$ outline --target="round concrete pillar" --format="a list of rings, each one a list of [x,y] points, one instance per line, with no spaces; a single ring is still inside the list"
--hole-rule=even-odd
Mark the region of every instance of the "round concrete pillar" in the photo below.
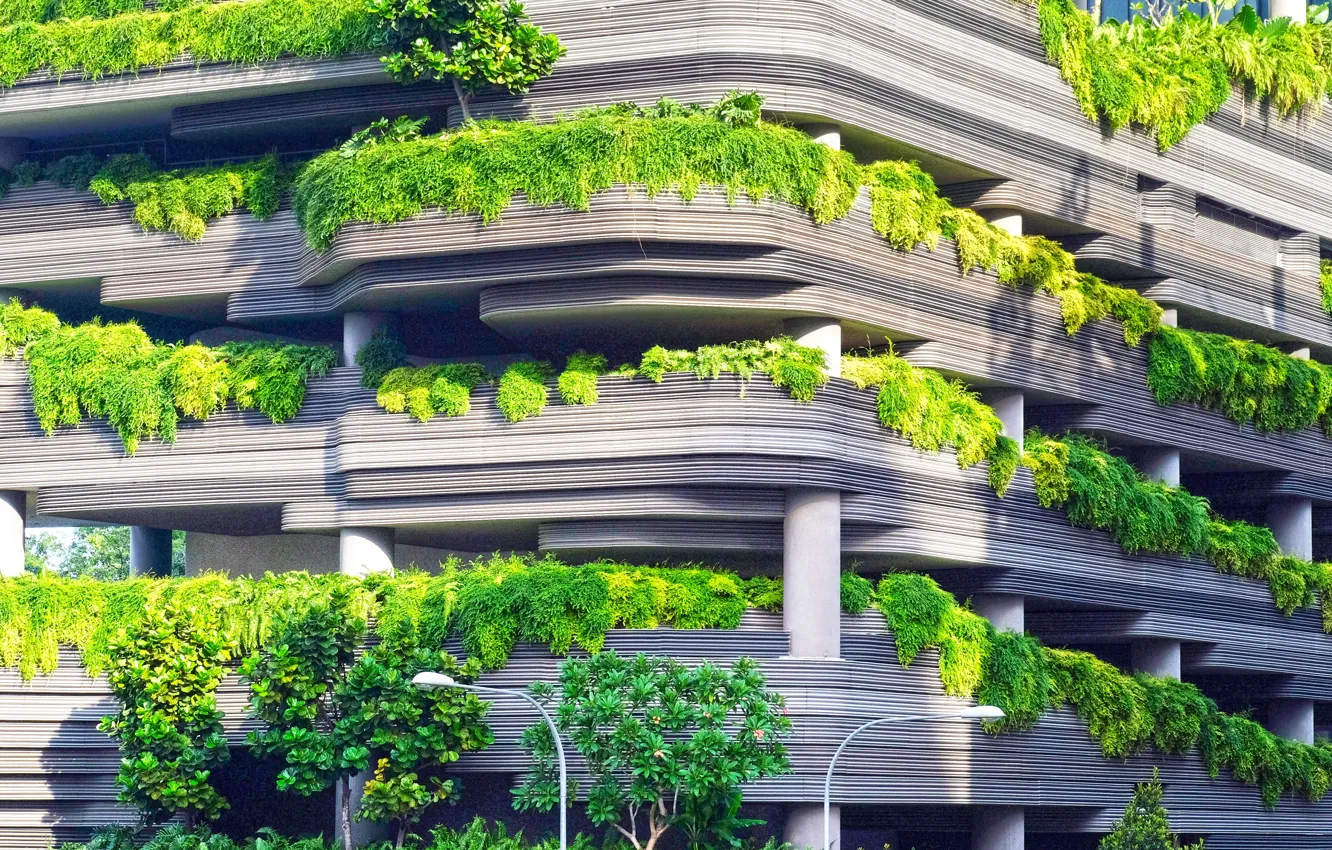
[[[1312,745],[1314,741],[1314,702],[1310,699],[1282,699],[1274,701],[1269,707],[1268,716],[1268,730],[1278,736]]]
[[[1135,453],[1134,459],[1139,470],[1147,480],[1160,482],[1172,487],[1179,487],[1181,478],[1180,463],[1180,453],[1177,449],[1165,448],[1149,448]]]
[[[783,573],[784,577],[783,624],[790,637],[790,652],[793,657],[816,658],[840,658],[840,555],[841,551],[840,491],[820,488],[794,488],[787,491],[784,530]]]
[[[1024,850],[1025,840],[1025,822],[1024,809],[1019,807],[989,806],[975,807],[973,817],[972,850]]]
[[[1311,359],[1311,352],[1309,346],[1301,343],[1292,343],[1281,346],[1282,350],[1293,358],[1307,360]]]
[[[339,572],[347,575],[364,576],[371,573],[392,571],[394,564],[394,531],[390,528],[351,527],[341,529],[340,534],[339,563]]]
[[[820,850],[824,847],[824,812],[822,804],[801,803],[788,805],[783,840],[795,850],[805,850],[805,848],[816,848]],[[840,850],[840,807],[834,804],[830,807],[828,833],[832,850]]]
[[[1023,218],[1020,210],[1008,208],[995,208],[991,209],[979,210],[980,214],[993,225],[1015,236],[1023,236]]]
[[[1002,388],[982,391],[982,399],[992,408],[1002,424],[1002,434],[1016,441],[1020,450],[1023,445],[1023,435],[1025,428],[1025,399],[1022,390]]]
[[[1173,639],[1159,638],[1142,638],[1133,640],[1131,644],[1131,661],[1134,671],[1162,678],[1181,679],[1181,642]]]
[[[1267,513],[1267,521],[1283,553],[1297,556],[1306,560],[1313,560],[1313,537],[1312,504],[1311,499],[1298,497],[1281,497],[1269,503]]]
[[[1021,634],[1025,632],[1025,599],[1023,595],[1000,593],[976,593],[971,598],[973,611],[988,620],[997,631]]]
[[[784,323],[784,332],[801,345],[822,349],[825,354],[825,368],[830,377],[841,377],[842,337],[840,322],[835,319],[815,317],[803,318],[788,319]]]
[[[0,575],[9,577],[22,575],[25,571],[26,491],[0,491]]]
[[[1291,19],[1293,23],[1307,23],[1307,5],[1306,0],[1269,0],[1270,20],[1285,17]]]
[[[388,313],[372,312],[353,312],[344,314],[343,319],[343,361],[345,366],[355,366],[355,356],[380,328],[388,326],[392,320]]]
[[[1173,327],[1178,327],[1178,308],[1164,308],[1159,322],[1162,326]]]
[[[803,126],[803,130],[817,142],[837,150],[841,150],[841,133],[839,125],[830,123],[818,123]]]
[[[360,807],[366,782],[374,777],[374,770],[367,770],[350,777],[350,812],[353,818],[350,824],[353,846],[358,848],[379,842],[391,840],[393,836],[392,824],[373,821],[355,820],[354,816]],[[340,779],[335,782],[334,824],[332,832],[335,843],[340,844],[342,834],[341,809],[337,801],[342,799],[344,782],[349,780]]]
[[[172,573],[172,531],[168,529],[160,529],[143,526],[132,526],[130,530],[130,574],[137,576],[170,577]]]
[[[28,139],[15,137],[0,137],[0,169],[11,170],[25,158],[29,145]]]

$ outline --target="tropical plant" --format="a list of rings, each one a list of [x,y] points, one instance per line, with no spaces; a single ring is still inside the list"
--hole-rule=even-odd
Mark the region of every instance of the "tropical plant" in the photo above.
[[[1167,812],[1162,803],[1164,790],[1159,777],[1159,769],[1154,768],[1151,780],[1136,785],[1134,793],[1121,818],[1116,821],[1110,833],[1101,839],[1098,850],[1204,850],[1204,842],[1200,840],[1185,847],[1179,843],[1179,839],[1170,831]]]
[[[728,670],[709,663],[690,668],[670,658],[639,655],[630,660],[606,650],[585,659],[569,659],[562,665],[556,723],[586,761],[591,786],[587,789],[587,814],[594,824],[611,826],[637,850],[652,850],[673,826],[684,832],[692,848],[741,845],[737,830],[756,822],[739,818],[740,784],[790,771],[782,738],[791,729],[781,696],[766,689],[764,678],[753,660],[741,658]],[[548,811],[557,804],[560,789],[550,728],[541,723],[526,730],[521,741],[535,763],[514,792],[517,810]],[[555,690],[540,682],[532,688],[535,697],[549,703]]]
[[[380,59],[394,79],[406,83],[427,80],[451,82],[465,121],[471,121],[470,98],[487,85],[499,86],[512,94],[525,93],[536,81],[548,75],[565,50],[555,35],[543,34],[539,28],[528,22],[523,5],[515,0],[368,0],[368,7],[387,27],[389,53]]]

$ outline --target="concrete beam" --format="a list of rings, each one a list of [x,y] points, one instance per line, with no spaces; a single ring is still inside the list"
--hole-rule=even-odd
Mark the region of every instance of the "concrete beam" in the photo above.
[[[974,809],[973,817],[972,850],[1024,850],[1025,842],[1025,809],[1018,807],[992,806],[981,806]]]
[[[339,572],[347,575],[364,576],[371,573],[392,571],[394,567],[394,532],[392,528],[352,527],[340,529],[339,556]]]
[[[12,577],[25,574],[25,550],[26,491],[0,491],[0,576]]]
[[[978,593],[971,597],[973,611],[991,622],[996,630],[1022,634],[1025,630],[1025,597],[1021,595],[1001,593]]]
[[[132,526],[130,532],[130,574],[136,576],[170,577],[172,573],[172,531],[168,529],[160,529],[143,526]]]
[[[840,491],[820,488],[791,488],[786,495],[783,562],[784,590],[783,618],[785,630],[790,634],[790,652],[793,657],[812,658],[840,658],[840,574],[841,532]]]
[[[1131,660],[1134,671],[1148,674],[1156,677],[1181,679],[1181,641],[1165,638],[1142,638],[1133,640],[1131,644]]]
[[[785,320],[784,331],[797,343],[823,350],[825,355],[825,367],[830,377],[841,377],[842,333],[840,322],[836,319],[817,317],[802,317]]]

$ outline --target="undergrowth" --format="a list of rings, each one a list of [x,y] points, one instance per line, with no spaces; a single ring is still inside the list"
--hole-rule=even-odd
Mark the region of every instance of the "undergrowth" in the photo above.
[[[233,402],[239,409],[258,409],[276,424],[292,418],[303,405],[308,377],[324,375],[337,359],[329,347],[260,342],[226,344],[215,349],[198,344],[166,344],[155,342],[134,322],[103,324],[99,319],[75,326],[62,323],[52,314],[37,307],[24,307],[14,298],[0,309],[0,353],[13,356],[21,346],[28,370],[34,410],[42,430],[50,434],[61,426],[77,426],[86,418],[105,418],[118,433],[128,454],[134,454],[143,438],[174,442],[180,417],[204,421]]]
[[[1156,25],[1139,15],[1129,23],[1111,21],[1098,25],[1070,0],[1037,0],[1040,31],[1048,57],[1070,84],[1083,112],[1093,121],[1103,121],[1114,131],[1133,124],[1153,133],[1162,152],[1177,143],[1196,125],[1219,110],[1237,87],[1248,100],[1268,102],[1282,116],[1320,108],[1332,77],[1332,29],[1325,23],[1290,24],[1286,21],[1263,24],[1252,11],[1242,8],[1230,22],[1220,26],[1187,10]]]
[[[109,17],[53,20],[33,24],[31,11],[10,15],[8,26],[0,26],[0,87],[9,87],[35,71],[46,70],[58,78],[74,72],[88,79],[158,67],[185,56],[197,62],[255,63],[285,56],[310,57],[333,56],[374,51],[386,44],[385,33],[363,0],[228,0],[224,2],[166,3],[161,11],[124,11]]]
[[[910,665],[926,648],[938,650],[940,678],[948,694],[1002,707],[1008,717],[985,723],[990,732],[1027,729],[1049,710],[1067,705],[1079,715],[1107,758],[1124,758],[1151,748],[1165,754],[1183,754],[1197,749],[1212,777],[1227,769],[1235,780],[1258,787],[1264,803],[1273,808],[1285,794],[1316,801],[1326,793],[1332,769],[1332,747],[1325,743],[1313,746],[1278,737],[1246,717],[1224,713],[1193,684],[1141,674],[1128,675],[1089,653],[1045,647],[1032,636],[997,632],[987,620],[961,606],[926,575],[903,573],[886,575],[877,588],[875,604],[882,610],[895,637],[900,663]]]

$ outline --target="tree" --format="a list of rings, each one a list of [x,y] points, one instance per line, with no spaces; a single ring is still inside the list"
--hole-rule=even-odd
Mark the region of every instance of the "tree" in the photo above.
[[[199,816],[214,820],[229,804],[208,782],[213,768],[227,761],[229,754],[215,695],[232,651],[220,635],[216,612],[206,609],[190,610],[173,601],[163,610],[152,611],[136,629],[122,634],[112,643],[108,680],[121,707],[119,713],[102,718],[99,728],[118,741],[123,756],[117,779],[120,802],[138,807],[146,823],[160,823],[181,812],[190,828]]]
[[[336,686],[333,700],[340,717],[333,730],[334,745],[357,771],[375,763],[374,777],[366,782],[357,819],[397,822],[395,847],[402,848],[409,825],[418,821],[433,803],[456,800],[460,790],[457,780],[440,778],[432,773],[456,761],[462,752],[482,750],[494,740],[484,720],[490,705],[471,692],[456,688],[423,691],[412,684],[413,676],[424,671],[440,671],[463,683],[473,682],[481,672],[480,661],[471,658],[464,666],[445,651],[421,647],[410,640],[390,641],[371,649],[352,666],[345,681]]]
[[[265,727],[249,734],[249,744],[256,754],[277,756],[286,764],[277,776],[277,789],[307,796],[323,791],[341,779],[347,779],[367,762],[370,752],[362,746],[339,747],[334,732],[342,704],[331,700],[335,683],[345,680],[355,659],[355,650],[364,635],[365,622],[350,613],[350,593],[344,588],[334,588],[327,599],[314,599],[275,628],[273,641],[242,664],[241,673],[251,686],[251,714],[263,722]],[[352,850],[350,783],[343,782],[339,803],[339,823],[344,850]]]
[[[692,848],[741,845],[735,830],[758,822],[739,819],[740,784],[790,771],[782,736],[791,729],[781,696],[766,690],[764,678],[753,660],[741,658],[728,670],[708,662],[692,669],[670,658],[640,655],[627,660],[607,650],[585,659],[570,659],[562,665],[557,725],[586,761],[591,784],[587,794],[587,815],[598,825],[610,824],[638,850],[651,850],[673,825],[685,832]],[[559,786],[553,739],[543,723],[525,730],[523,741],[535,764],[513,793],[517,810],[548,811],[558,803]],[[548,703],[554,691],[547,683],[533,685],[534,695]]]
[[[107,527],[80,527],[75,529],[73,539],[58,570],[62,575],[72,578],[90,578],[106,581],[125,579],[129,576],[130,547],[130,529],[126,526]]]
[[[58,537],[48,532],[29,532],[25,539],[25,572],[37,575],[49,572],[54,572],[63,560],[64,554],[64,546]]]
[[[1111,832],[1102,839],[1099,845],[1100,850],[1180,850],[1181,846],[1177,838],[1170,832],[1167,810],[1162,806],[1163,787],[1159,779],[1159,770],[1154,769],[1151,781],[1138,784],[1122,818],[1116,821]],[[1204,850],[1204,841],[1200,840],[1182,850]]]
[[[400,82],[448,79],[452,84],[465,120],[471,121],[470,98],[486,85],[497,85],[516,95],[527,91],[534,82],[549,74],[565,50],[556,36],[543,34],[539,28],[528,22],[524,6],[515,0],[368,0],[369,8],[388,24],[390,53],[380,58],[392,76]]]

